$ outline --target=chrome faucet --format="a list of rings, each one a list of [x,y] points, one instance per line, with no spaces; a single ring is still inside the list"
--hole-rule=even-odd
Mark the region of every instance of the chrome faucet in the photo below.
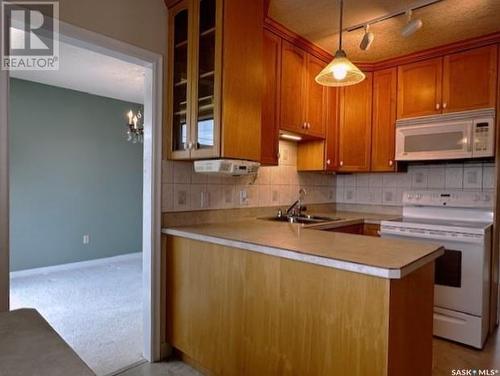
[[[298,200],[293,203],[286,211],[286,216],[288,217],[292,217],[301,215],[302,212],[306,210],[306,208],[303,204],[304,199],[307,193],[305,189],[301,188],[299,191],[299,196]]]

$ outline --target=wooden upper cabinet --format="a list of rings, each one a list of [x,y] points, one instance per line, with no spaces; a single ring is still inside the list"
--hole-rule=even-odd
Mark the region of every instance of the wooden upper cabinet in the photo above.
[[[367,72],[365,80],[358,84],[351,86],[341,88],[340,105],[339,140],[339,164],[338,171],[345,172],[370,171],[371,135],[372,105],[372,93],[373,73]]]
[[[462,111],[483,108],[494,108],[496,104],[497,62],[498,50],[497,45],[493,45],[446,56],[444,59],[443,98],[443,112],[449,112]]]
[[[397,118],[404,118],[421,116],[439,114],[441,113],[442,93],[442,82],[443,58],[437,58],[398,67],[398,91],[397,114]]]
[[[264,70],[264,86],[262,110],[261,156],[261,163],[268,165],[278,165],[279,139],[279,107],[281,56],[281,38],[270,31],[264,30],[263,48]]]
[[[284,40],[282,42],[281,71],[281,96],[280,117],[281,129],[287,130],[293,132],[303,132],[305,128],[304,114],[305,100],[306,102],[305,90],[307,55],[305,51]]]
[[[307,55],[306,94],[306,103],[304,119],[306,123],[306,127],[307,133],[314,136],[323,137],[325,136],[325,130],[326,110],[325,106],[327,89],[323,86],[316,83],[315,78],[326,65],[323,61],[309,54]]]
[[[374,72],[373,77],[373,98],[372,121],[372,140],[371,163],[371,171],[395,171],[395,133],[396,111],[397,89],[397,67]]]
[[[263,26],[264,0],[257,0],[250,2],[243,0],[183,0],[169,10],[168,57],[166,134],[168,139],[167,158],[176,159],[232,158],[261,161],[261,136],[263,77]]]
[[[165,126],[166,141],[164,149],[166,153],[165,157],[175,159],[188,159],[190,155],[188,134],[190,134],[191,97],[192,71],[190,67],[192,63],[190,29],[192,26],[192,4],[189,0],[184,0],[169,10],[168,29],[169,38],[168,49],[168,59],[170,63],[167,67],[167,79],[168,85],[166,88],[167,107]]]
[[[330,171],[336,171],[338,167],[338,153],[339,107],[339,95],[340,89],[336,88],[327,88],[326,115],[326,135],[325,158],[325,170]]]
[[[283,40],[282,45],[281,65],[280,112],[280,128],[284,130],[308,136],[311,138],[325,138],[325,126],[326,118],[325,114],[326,88],[316,83],[315,78],[319,72],[323,69],[326,64],[321,60],[292,44],[287,41]]]

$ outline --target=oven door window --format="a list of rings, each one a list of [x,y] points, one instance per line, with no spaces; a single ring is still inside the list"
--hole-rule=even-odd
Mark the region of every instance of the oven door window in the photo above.
[[[462,255],[461,251],[445,249],[445,253],[440,257],[436,259],[435,268],[435,284],[440,285],[459,288],[461,287],[462,273]]]

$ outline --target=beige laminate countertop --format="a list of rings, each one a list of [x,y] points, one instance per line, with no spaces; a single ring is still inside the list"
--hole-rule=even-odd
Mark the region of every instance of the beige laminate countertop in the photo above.
[[[437,244],[431,244],[340,233],[321,231],[311,226],[276,222],[260,219],[251,219],[229,223],[219,223],[167,228],[162,231],[164,234],[183,237],[266,254],[345,270],[387,278],[401,278],[443,254],[443,249]],[[321,214],[345,218],[327,226],[329,228],[357,223],[376,223],[386,219],[395,218],[399,216],[373,215],[358,213],[337,212]],[[323,223],[321,227],[326,227]]]
[[[325,222],[320,225],[308,225],[304,227],[325,228],[333,228],[356,224],[380,224],[381,221],[398,219],[401,218],[401,215],[393,214],[380,214],[372,213],[356,212],[340,211],[330,212],[327,211],[323,212],[316,212],[312,215],[316,215],[333,218],[338,218],[342,219],[337,221],[331,222]]]

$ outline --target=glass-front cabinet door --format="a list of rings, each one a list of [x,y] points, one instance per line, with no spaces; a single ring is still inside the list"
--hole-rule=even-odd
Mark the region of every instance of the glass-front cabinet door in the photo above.
[[[219,156],[219,112],[217,107],[219,103],[220,61],[219,53],[220,33],[218,20],[221,9],[220,5],[221,1],[213,0],[195,0],[196,14],[195,20],[196,24],[194,28],[197,47],[196,64],[194,65],[193,102],[192,125],[193,141],[192,158],[201,158],[215,157]]]
[[[168,80],[169,84],[168,91],[169,104],[168,108],[169,120],[171,127],[171,157],[174,159],[187,159],[190,155],[190,131],[191,115],[190,111],[191,105],[191,73],[189,68],[191,59],[191,42],[189,32],[190,26],[191,10],[190,1],[187,0],[180,3],[169,11],[169,53]]]
[[[222,17],[222,0],[184,0],[169,10],[169,24],[168,99],[168,110],[169,118],[168,122],[171,126],[170,159],[197,159],[218,157],[220,153],[220,117],[221,49],[222,30],[220,28]]]

